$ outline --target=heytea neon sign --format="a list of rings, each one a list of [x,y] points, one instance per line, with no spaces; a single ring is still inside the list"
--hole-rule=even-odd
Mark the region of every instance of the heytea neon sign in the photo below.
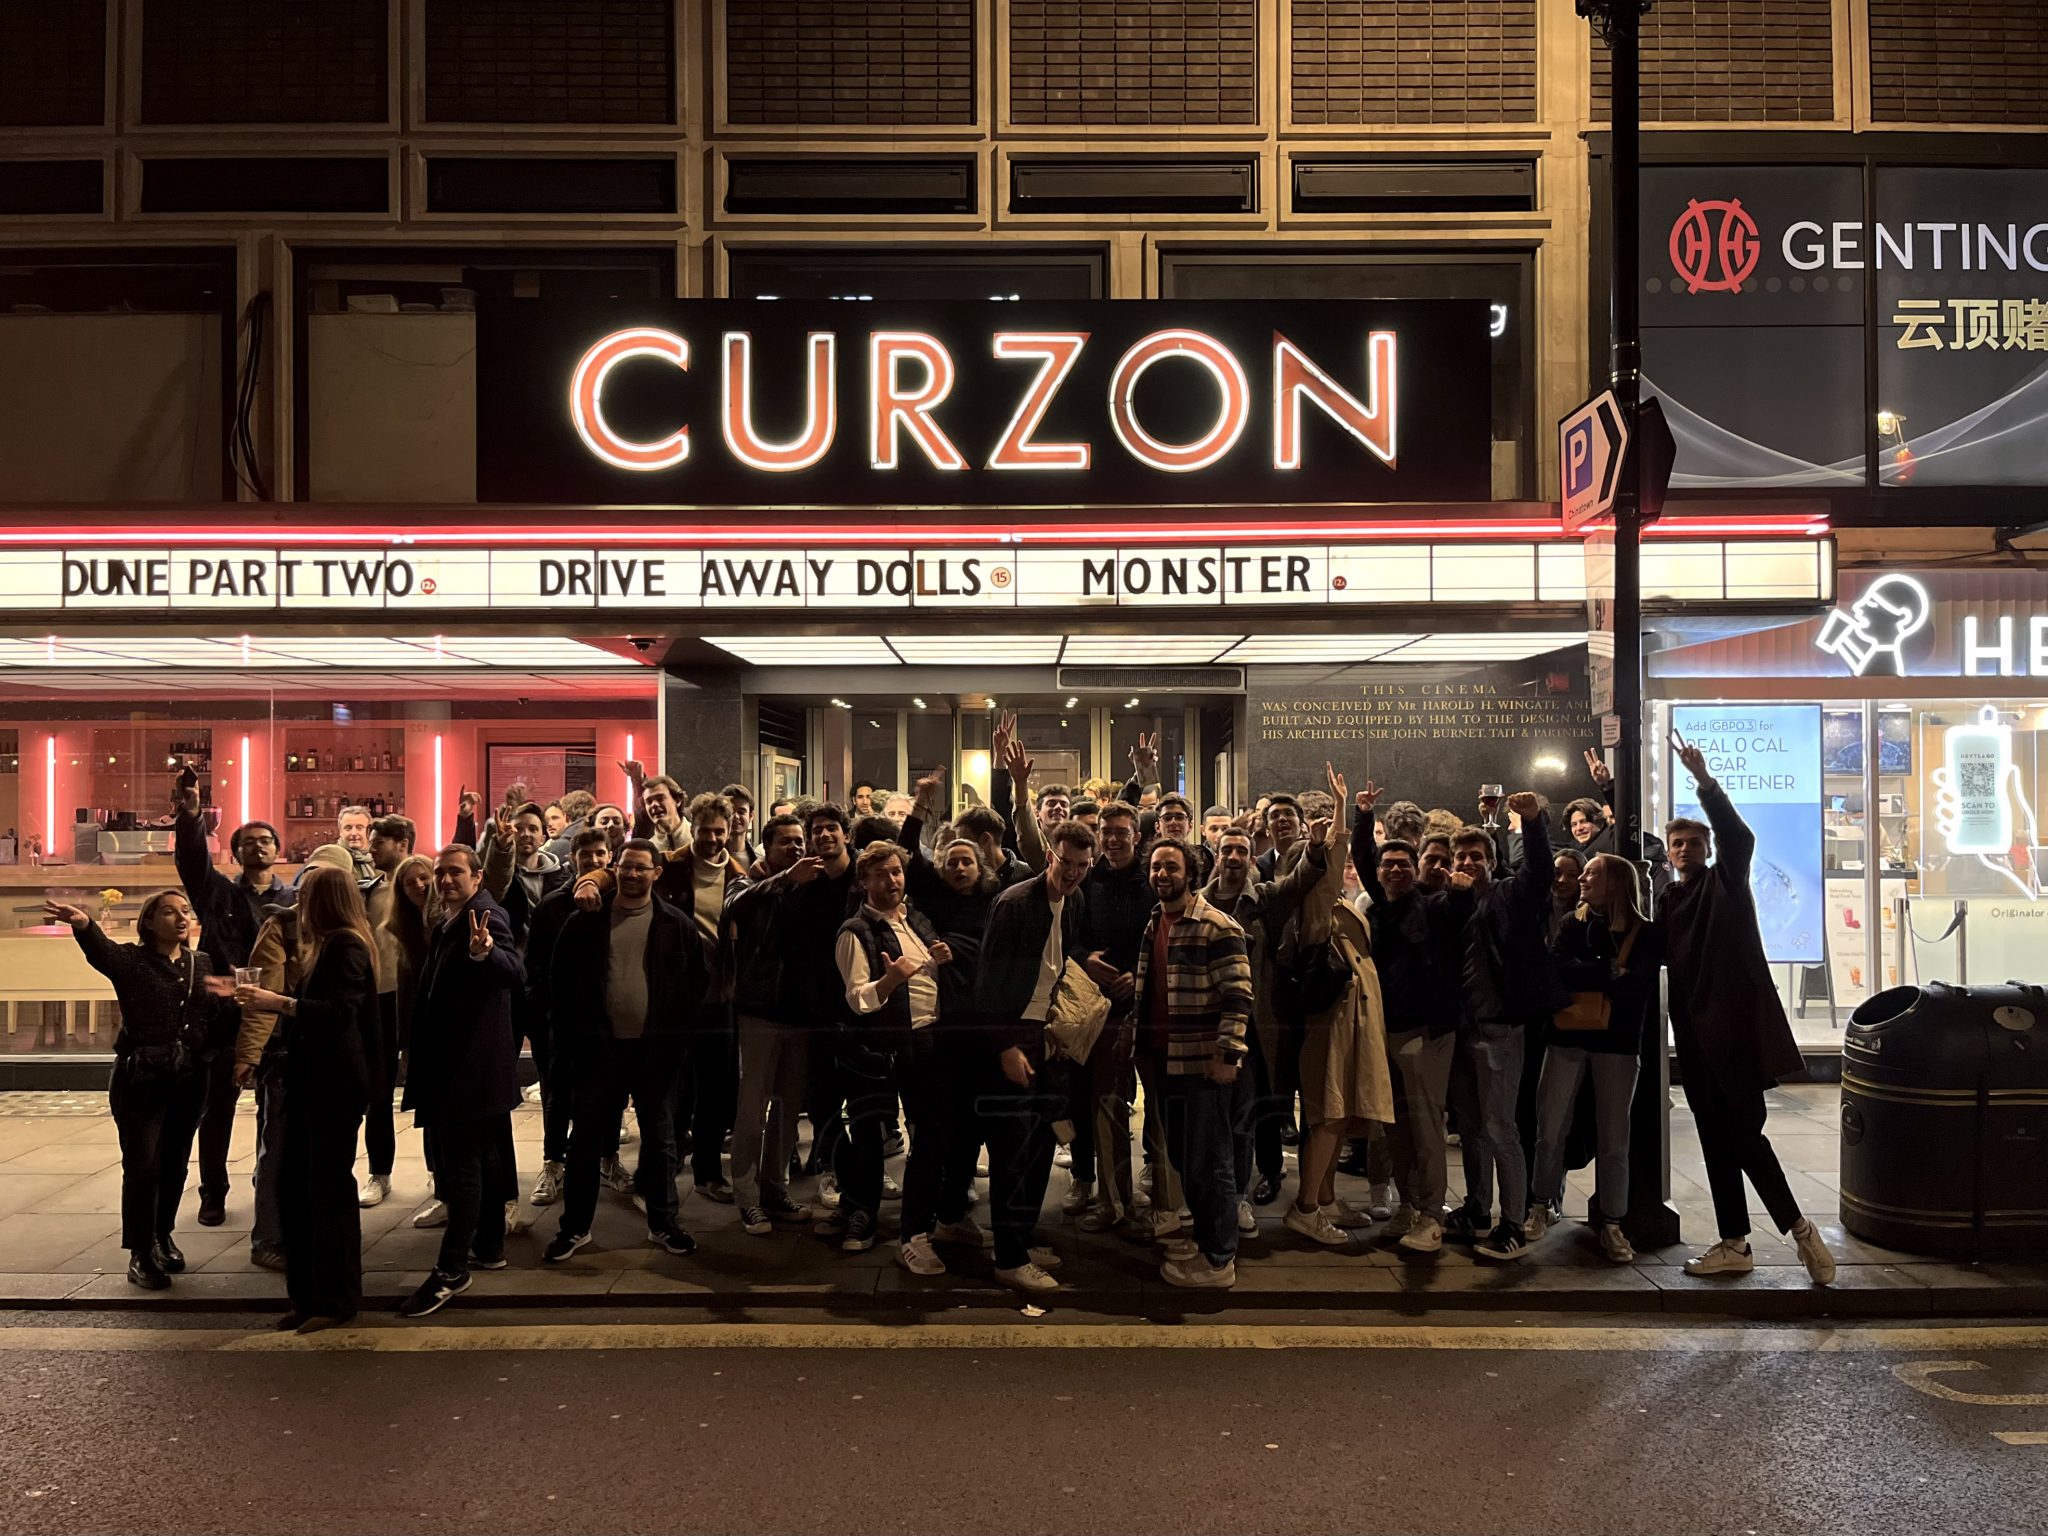
[[[1398,337],[1391,329],[1368,332],[1355,387],[1340,381],[1283,332],[1272,333],[1268,399],[1257,403],[1245,365],[1228,343],[1197,328],[1171,326],[1144,335],[1121,351],[1109,374],[1105,412],[1116,444],[1137,465],[1174,475],[1209,469],[1237,448],[1256,409],[1270,409],[1270,461],[1274,471],[1295,472],[1303,465],[1303,412],[1311,407],[1389,469],[1398,465]],[[858,337],[867,358],[865,409],[858,422],[870,468],[893,471],[912,454],[945,474],[966,470],[970,459],[940,414],[957,383],[954,354],[938,336],[917,331],[875,330]],[[719,425],[726,453],[749,469],[772,474],[812,469],[831,451],[842,425],[836,360],[842,333],[811,330],[804,342],[802,414],[795,431],[776,437],[756,426],[755,338],[748,330],[726,330],[718,337]],[[1042,437],[1045,420],[1092,339],[1089,331],[998,331],[987,340],[990,358],[1019,365],[1009,423],[980,456],[981,467],[998,472],[1061,474],[1089,469],[1095,444]],[[692,456],[691,426],[683,422],[660,434],[627,435],[606,416],[605,395],[616,369],[634,360],[654,360],[686,372],[692,367],[691,342],[673,330],[635,325],[601,337],[582,354],[570,380],[568,410],[578,437],[588,452],[612,467],[640,472],[670,470]],[[1208,388],[1212,406],[1197,430],[1167,429],[1146,420],[1138,385],[1154,368],[1179,370],[1178,390]]]
[[[1923,580],[1892,572],[1872,581],[1852,606],[1831,611],[1814,641],[1817,650],[1839,657],[1854,676],[1909,676],[1906,643],[1927,629],[1933,616],[1935,599]],[[1955,675],[1967,677],[2048,677],[2048,614],[1983,615],[1964,611],[1957,622],[1952,651],[1910,669],[1912,675]]]

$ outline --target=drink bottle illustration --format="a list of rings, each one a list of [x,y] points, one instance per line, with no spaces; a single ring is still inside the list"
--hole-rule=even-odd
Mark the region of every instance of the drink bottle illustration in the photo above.
[[[1950,852],[1961,854],[2004,854],[2010,851],[2014,834],[2013,807],[2004,790],[2012,762],[2011,732],[1991,706],[1984,707],[1976,724],[1951,727],[1945,737],[1947,783],[1955,798],[1955,822],[1947,837]]]

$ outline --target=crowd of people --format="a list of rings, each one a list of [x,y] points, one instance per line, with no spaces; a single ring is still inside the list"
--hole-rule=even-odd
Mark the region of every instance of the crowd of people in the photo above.
[[[697,1246],[682,1218],[682,1156],[697,1197],[734,1206],[745,1234],[806,1228],[855,1253],[882,1241],[893,1203],[895,1255],[913,1275],[943,1276],[962,1250],[992,1245],[995,1276],[1026,1294],[1054,1290],[1060,1256],[1040,1226],[1054,1167],[1065,1166],[1064,1217],[1155,1251],[1170,1284],[1228,1289],[1258,1209],[1285,1200],[1286,1232],[1340,1250],[1376,1222],[1412,1256],[1462,1242],[1482,1261],[1514,1263],[1562,1220],[1566,1166],[1596,1165],[1592,1224],[1607,1259],[1629,1263],[1630,1125],[1644,1050],[1660,1046],[1664,996],[1712,1190],[1719,1237],[1687,1270],[1729,1277],[1751,1269],[1746,1177],[1817,1283],[1833,1278],[1833,1258],[1791,1194],[1765,1134],[1765,1090],[1802,1066],[1764,956],[1747,875],[1755,839],[1692,745],[1675,742],[1708,819],[1671,821],[1644,869],[1618,852],[1605,764],[1586,754],[1600,797],[1571,802],[1553,848],[1548,802],[1529,792],[1482,800],[1478,823],[1350,785],[1333,765],[1317,790],[1269,795],[1243,813],[1158,791],[1156,740],[1141,741],[1126,784],[1042,785],[1009,717],[997,721],[990,803],[949,800],[941,771],[900,796],[859,785],[852,803],[776,802],[760,822],[742,785],[696,794],[629,761],[629,807],[575,792],[543,807],[517,786],[490,814],[465,790],[455,840],[426,857],[410,819],[349,808],[293,884],[279,876],[276,829],[250,821],[226,839],[234,873],[214,867],[190,771],[174,787],[179,890],[149,897],[132,944],[115,944],[83,909],[50,903],[116,990],[123,1017],[109,1093],[123,1155],[122,1239],[135,1285],[161,1290],[185,1267],[173,1231],[197,1137],[202,1225],[224,1220],[227,1132],[238,1092],[254,1089],[259,1117],[251,1259],[286,1274],[292,1327],[310,1331],[352,1319],[362,1299],[360,1210],[392,1197],[395,1089],[422,1134],[433,1194],[413,1223],[443,1230],[438,1258],[400,1312],[424,1317],[505,1264],[522,1208],[511,1121],[529,1043],[542,1105],[542,1161],[530,1204],[560,1209],[541,1259],[562,1264],[589,1243],[601,1190],[632,1196],[653,1246],[686,1257]],[[1338,1196],[1339,1168],[1369,1181],[1363,1209]],[[1464,1161],[1464,1197],[1447,1205],[1452,1144]],[[628,1105],[637,1127],[637,1167],[621,1163]]]

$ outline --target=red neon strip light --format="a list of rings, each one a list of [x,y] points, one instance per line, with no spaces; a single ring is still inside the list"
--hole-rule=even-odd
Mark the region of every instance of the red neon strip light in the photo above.
[[[803,546],[860,548],[894,544],[1047,547],[1117,544],[1194,544],[1225,540],[1244,543],[1376,541],[1416,543],[1451,542],[1528,542],[1571,545],[1581,541],[1548,520],[1433,522],[1418,519],[1244,524],[982,524],[761,526],[624,525],[545,529],[492,523],[440,528],[291,528],[287,526],[209,525],[172,530],[140,529],[83,530],[54,538],[48,530],[0,530],[0,547],[209,546],[226,548],[349,547],[658,546],[668,544],[747,547]],[[1645,537],[1662,540],[1723,537],[1820,538],[1832,532],[1824,517],[1759,515],[1754,517],[1681,519],[1650,525]]]

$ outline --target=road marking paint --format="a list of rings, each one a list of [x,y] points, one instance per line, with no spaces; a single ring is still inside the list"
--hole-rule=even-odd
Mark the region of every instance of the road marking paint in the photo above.
[[[297,1336],[267,1329],[41,1326],[0,1328],[0,1353],[43,1352],[385,1353],[623,1351],[710,1349],[1306,1349],[1733,1354],[1907,1352],[1933,1350],[2048,1350],[2048,1326],[1676,1328],[1514,1326],[1454,1327],[1067,1324],[919,1324],[913,1325],[774,1323],[408,1326],[393,1320]],[[1907,1380],[1932,1395],[1977,1402],[1939,1384]],[[2048,1403],[2045,1397],[1981,1400],[2018,1405]],[[1936,1369],[1977,1369],[1968,1362],[1941,1361]]]
[[[1994,1438],[2009,1446],[2048,1446],[2048,1431],[2008,1431],[1994,1433]]]
[[[1969,1393],[1930,1379],[1934,1374],[1964,1371],[1980,1371],[1988,1368],[1981,1362],[1969,1360],[1935,1360],[1903,1363],[1893,1368],[1893,1374],[1907,1385],[1929,1396],[1948,1401],[1973,1405],[2007,1407],[2048,1407],[2048,1393],[2002,1394]]]

